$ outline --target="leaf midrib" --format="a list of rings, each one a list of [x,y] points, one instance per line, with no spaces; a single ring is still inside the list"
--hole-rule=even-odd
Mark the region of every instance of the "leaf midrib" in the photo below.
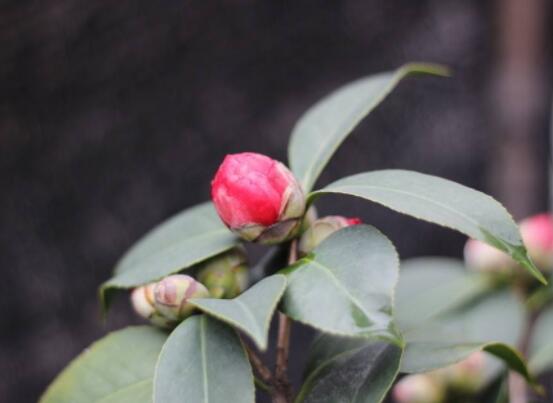
[[[102,396],[99,400],[95,400],[95,403],[101,403],[107,399],[112,398],[112,397],[121,393],[125,392],[125,391],[153,381],[153,377],[148,377],[137,381],[127,385],[119,389],[113,391],[106,395]]]
[[[360,301],[359,301],[341,284],[339,280],[335,275],[330,268],[315,260],[307,258],[307,261],[322,269],[330,278],[335,285],[340,290],[361,310],[368,320],[372,322],[365,308]]]
[[[474,226],[479,229],[480,228],[477,222],[470,217],[457,210],[452,208],[445,204],[418,194],[406,191],[399,190],[399,189],[390,187],[373,185],[350,185],[334,186],[330,185],[328,188],[320,190],[321,192],[332,191],[330,192],[345,193],[352,193],[347,190],[359,188],[363,189],[367,188],[387,191],[391,193],[395,193],[410,196],[416,199],[423,200],[442,208],[459,216],[463,218]],[[381,203],[376,201],[374,202]]]
[[[202,361],[203,386],[205,403],[209,403],[209,391],[207,369],[207,354],[206,350],[205,329],[205,323],[206,321],[205,316],[202,316],[200,320],[200,346]]]

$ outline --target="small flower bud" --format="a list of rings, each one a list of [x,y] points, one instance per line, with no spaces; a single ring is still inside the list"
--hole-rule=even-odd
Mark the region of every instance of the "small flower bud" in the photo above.
[[[171,321],[167,319],[158,313],[154,305],[154,292],[155,282],[147,285],[135,288],[131,294],[131,302],[134,309],[137,314],[146,319],[156,326],[166,328],[171,326]]]
[[[392,393],[394,400],[398,403],[445,403],[445,399],[446,391],[444,385],[437,379],[428,374],[416,374],[403,377],[394,387]]]
[[[535,263],[539,269],[545,272],[551,272],[553,268],[553,215],[549,213],[543,213],[527,218],[520,222],[520,229],[522,237],[531,258]]]
[[[234,298],[245,290],[248,284],[247,258],[245,252],[242,248],[237,248],[228,252],[210,259],[199,266],[197,278],[208,289],[211,296],[215,298]]]
[[[312,224],[302,236],[299,243],[299,251],[301,255],[305,255],[309,253],[325,239],[337,230],[350,226],[360,224],[361,220],[358,218],[348,218],[340,216],[327,216],[315,220]]]
[[[266,156],[254,153],[240,153],[226,156],[213,179],[211,193],[215,207],[222,221],[233,231],[246,240],[266,244],[276,244],[292,238],[299,230],[305,209],[305,199],[302,189],[288,168],[281,163]]]
[[[464,360],[451,366],[438,370],[439,374],[444,380],[448,388],[458,393],[472,395],[479,393],[485,386],[485,379],[487,362],[487,358],[484,352],[479,351],[472,354]]]
[[[468,268],[475,271],[502,274],[511,274],[516,264],[507,254],[489,245],[477,240],[469,239],[465,245],[464,254],[465,263]]]
[[[188,303],[188,300],[192,298],[202,298],[209,297],[209,292],[204,286],[193,278],[187,275],[178,274],[166,277],[155,285],[154,290],[154,305],[157,311],[164,317],[171,321],[180,321],[191,315],[194,310],[194,306]]]

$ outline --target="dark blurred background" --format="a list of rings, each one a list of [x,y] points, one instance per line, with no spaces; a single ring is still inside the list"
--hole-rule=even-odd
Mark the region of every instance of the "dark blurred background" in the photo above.
[[[295,120],[317,99],[351,79],[396,67],[408,61],[429,61],[447,64],[455,71],[451,79],[420,77],[407,79],[357,130],[340,150],[320,181],[320,185],[344,175],[378,168],[404,168],[439,175],[494,194],[519,218],[546,208],[549,110],[551,81],[551,4],[546,0],[455,0],[239,1],[63,0],[0,1],[0,262],[1,274],[0,402],[32,402],[72,357],[108,330],[138,322],[124,298],[118,300],[106,325],[100,319],[95,290],[109,275],[116,260],[139,236],[168,216],[209,197],[209,180],[225,154],[247,150],[261,152],[285,161],[287,141]],[[402,257],[430,254],[460,257],[465,237],[352,199],[336,197],[321,200],[320,212],[354,214],[382,229],[396,243]],[[300,363],[309,332],[295,327],[300,339],[294,342],[292,353]],[[297,379],[302,369],[294,367],[291,374]]]

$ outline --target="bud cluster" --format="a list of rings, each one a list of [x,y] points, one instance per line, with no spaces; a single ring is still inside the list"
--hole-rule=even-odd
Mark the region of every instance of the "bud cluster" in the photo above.
[[[447,403],[454,397],[460,397],[469,398],[474,396],[481,392],[485,386],[485,377],[488,365],[487,358],[483,352],[476,352],[464,360],[451,366],[427,373],[410,375],[403,378],[395,385],[392,393],[396,403]]]
[[[188,301],[193,298],[233,298],[243,292],[247,286],[248,280],[247,261],[244,249],[237,248],[206,261],[196,268],[198,281],[189,275],[179,274],[171,275],[158,282],[145,285],[134,289],[131,294],[131,300],[133,308],[138,315],[149,320],[153,325],[164,328],[171,328],[195,312],[195,307]]]

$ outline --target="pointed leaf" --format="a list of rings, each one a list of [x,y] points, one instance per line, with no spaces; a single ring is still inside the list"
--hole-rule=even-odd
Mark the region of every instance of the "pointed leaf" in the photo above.
[[[553,369],[553,305],[550,305],[540,313],[534,325],[529,346],[530,367],[535,373],[540,374],[546,371]]]
[[[342,335],[353,335],[382,338],[401,343],[392,320],[393,301],[393,293],[397,281],[399,264],[397,254],[391,242],[375,228],[367,225],[358,225],[337,231],[320,244],[310,255],[288,269],[288,284],[283,300],[283,311],[292,318],[326,332]]]
[[[148,233],[131,248],[123,257],[116,267],[114,277],[101,286],[101,297],[105,305],[105,293],[114,288],[131,288],[157,280],[191,266],[201,261],[234,247],[237,243],[236,237],[222,224],[211,203],[205,203],[186,210],[164,222]]]
[[[398,373],[402,354],[402,349],[395,345],[358,338],[341,337],[324,334],[314,341],[309,355],[307,373],[308,375],[296,399],[296,403],[303,402],[333,403],[338,402],[365,403],[378,403],[382,402]]]
[[[206,313],[239,329],[251,337],[260,350],[265,350],[267,347],[270,322],[277,305],[284,292],[286,285],[286,277],[282,275],[273,275],[262,280],[234,299],[212,299],[202,298],[189,300],[191,303]]]
[[[378,74],[357,80],[338,89],[311,107],[299,120],[293,130],[289,146],[289,160],[291,168],[306,192],[310,191],[322,171],[338,147],[365,116],[378,106],[403,78],[411,74],[420,73],[443,75],[447,74],[446,69],[440,66],[428,64],[408,64],[396,70]]]
[[[167,337],[165,333],[148,326],[130,327],[110,334],[93,344],[70,364],[54,381],[40,399],[40,403],[151,403],[152,395],[152,383],[156,361],[160,351]]]
[[[244,349],[235,331],[223,323],[204,315],[197,315],[188,318],[183,322],[172,332],[162,350],[156,368],[154,383],[154,403],[180,403],[184,402],[205,403],[254,403],[254,381],[252,371]]]
[[[413,217],[457,230],[471,237],[487,243],[507,253],[520,263],[541,282],[547,284],[546,280],[530,259],[524,246],[517,226],[509,214],[502,205],[488,195],[448,180],[433,176],[410,171],[398,170],[383,170],[354,175],[337,181],[322,189],[311,194],[311,199],[321,194],[330,193],[346,194],[364,198]]]

